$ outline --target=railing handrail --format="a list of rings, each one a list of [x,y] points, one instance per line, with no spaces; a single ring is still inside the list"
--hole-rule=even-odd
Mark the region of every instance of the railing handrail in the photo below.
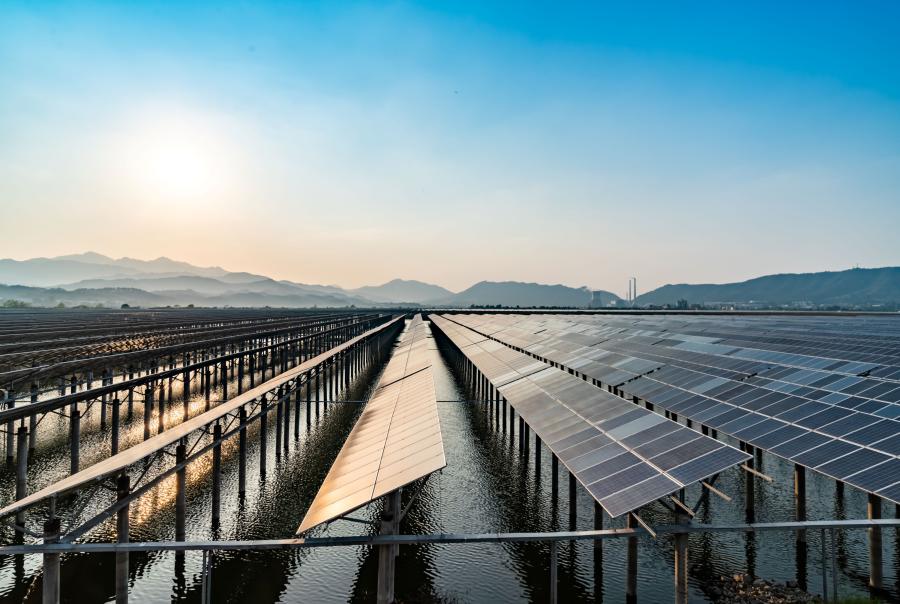
[[[633,537],[653,536],[643,527],[573,531],[500,533],[442,533],[419,535],[396,534],[392,535],[368,535],[252,540],[216,540],[186,541],[75,543],[24,544],[0,546],[0,555],[52,553],[86,553],[220,550],[219,551],[294,549],[326,547],[433,544],[542,542],[600,540]],[[821,530],[835,529],[856,530],[878,527],[900,527],[900,519],[853,519],[841,520],[792,521],[763,523],[711,525],[701,524],[671,524],[652,527],[657,536],[665,534]]]

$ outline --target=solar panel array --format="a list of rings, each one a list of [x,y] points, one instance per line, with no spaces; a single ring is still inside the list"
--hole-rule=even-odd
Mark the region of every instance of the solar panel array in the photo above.
[[[900,503],[900,319],[888,317],[577,315],[454,315],[452,319],[512,346],[577,371],[593,379],[767,451],[871,493]]]
[[[224,419],[244,406],[271,392],[274,388],[287,383],[373,335],[386,329],[402,318],[398,317],[389,322],[369,330],[327,351],[305,361],[299,365],[205,412],[168,429],[144,441],[50,485],[0,509],[0,518],[24,509],[41,501],[70,493],[86,485],[117,475],[127,468],[163,449],[182,440],[192,433]]]
[[[302,532],[351,512],[391,492],[446,466],[430,359],[430,328],[420,315],[415,315],[403,334],[372,395],[337,457],[297,531]]]
[[[749,455],[609,393],[575,376],[478,334],[441,316],[432,315],[433,322],[497,389],[565,466],[612,517],[629,512],[748,459]]]

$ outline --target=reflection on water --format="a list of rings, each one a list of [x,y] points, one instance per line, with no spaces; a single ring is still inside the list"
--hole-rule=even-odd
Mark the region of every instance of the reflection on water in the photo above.
[[[538,472],[533,446],[524,458],[506,430],[496,428],[478,404],[439,403],[448,468],[404,492],[404,506],[414,494],[416,499],[400,528],[405,533],[540,531],[567,529],[571,525],[566,474],[561,470],[558,498],[551,496],[551,462],[545,446]],[[187,539],[250,539],[283,538],[292,535],[361,409],[357,403],[341,403],[307,413],[303,402],[299,418],[292,417],[288,450],[275,455],[274,419],[269,422],[266,478],[259,474],[258,423],[251,428],[247,466],[247,492],[242,501],[237,494],[237,438],[222,448],[221,524],[215,532],[211,525],[211,453],[188,467]],[[407,602],[545,602],[548,596],[549,545],[524,543],[408,546],[401,548],[397,564],[397,598]],[[309,550],[217,553],[213,562],[212,594],[215,602],[312,601],[317,602],[374,601],[378,552],[364,546]],[[800,577],[812,591],[822,589],[821,533],[811,530],[800,543],[794,533],[712,533],[690,535],[690,588],[692,601],[708,601],[706,588],[711,578],[749,570],[756,576],[783,581]],[[559,594],[561,602],[624,601],[625,540],[610,540],[599,546],[589,542],[561,543],[559,550]],[[201,554],[150,553],[130,555],[131,601],[200,601]],[[110,555],[71,555],[62,560],[64,602],[104,602],[114,600],[114,557]],[[48,414],[39,427],[40,446],[29,469],[30,492],[68,474],[68,420]],[[132,540],[174,540],[174,480],[170,477],[131,507]],[[670,538],[642,539],[639,548],[638,592],[640,601],[671,601],[673,558]],[[794,519],[791,466],[767,455],[762,466],[775,482],[754,481],[757,522]],[[865,495],[849,488],[838,494],[832,481],[808,473],[807,517],[811,519],[865,517]],[[720,475],[716,486],[733,497],[731,504],[694,487],[686,491],[689,504],[699,501],[698,522],[741,522],[745,520],[744,477],[734,469]],[[837,534],[837,558],[842,596],[865,595],[868,572],[867,545],[863,530]],[[0,557],[0,601],[40,601],[40,557]],[[99,410],[93,407],[83,418],[82,468],[109,455],[109,433],[99,428]],[[885,584],[893,590],[888,598],[897,598],[900,540],[894,531],[885,531]],[[438,400],[466,399],[436,350],[434,370]],[[143,408],[137,399],[131,420],[123,404],[122,449],[143,440]],[[317,535],[350,535],[375,532],[375,526],[339,520],[315,531]],[[579,488],[575,503],[575,528],[593,529],[593,501]],[[86,500],[85,516],[96,512],[112,501],[113,494],[97,489]],[[184,409],[175,392],[162,417],[166,426],[181,422]],[[361,375],[346,396],[350,401],[363,399],[374,375]],[[10,468],[0,470],[1,500],[11,499],[15,476]],[[641,513],[651,523],[671,523],[671,512],[655,505]],[[91,540],[115,540],[115,525],[109,521],[91,532]],[[376,522],[380,503],[353,513],[355,518]],[[202,395],[189,399],[190,417],[207,409]],[[149,473],[172,464],[164,459],[150,463]],[[606,526],[623,526],[623,519],[606,519]],[[12,543],[13,531],[3,530],[2,540]],[[159,421],[155,413],[151,421],[155,433]],[[894,513],[885,505],[885,518]]]

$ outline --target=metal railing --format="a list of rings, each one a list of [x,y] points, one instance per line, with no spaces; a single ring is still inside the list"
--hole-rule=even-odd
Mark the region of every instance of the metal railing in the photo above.
[[[203,555],[202,580],[204,602],[209,601],[213,558],[216,551],[257,551],[307,549],[329,547],[438,544],[529,543],[546,543],[550,544],[549,585],[550,602],[557,602],[557,550],[559,542],[584,541],[600,542],[612,539],[671,536],[702,533],[739,533],[817,531],[821,533],[822,583],[822,595],[825,602],[838,600],[838,587],[836,530],[866,530],[879,533],[886,528],[900,528],[900,519],[854,519],[848,520],[795,521],[763,523],[710,525],[702,524],[670,524],[649,528],[638,527],[572,531],[501,533],[454,533],[415,535],[369,535],[253,540],[217,540],[116,543],[49,543],[0,546],[0,555],[41,555],[58,558],[61,554],[177,552],[200,551]]]

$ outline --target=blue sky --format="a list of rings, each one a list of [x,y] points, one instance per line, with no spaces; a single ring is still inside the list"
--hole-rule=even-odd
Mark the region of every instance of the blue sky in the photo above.
[[[356,286],[400,277],[421,279],[460,289],[484,278],[587,285],[623,293],[628,276],[636,275],[642,290],[669,282],[724,282],[772,273],[900,264],[900,35],[897,3],[676,3],[570,4],[468,3],[76,3],[6,2],[0,9],[0,203],[6,228],[0,255],[18,258],[86,251],[148,258],[161,255],[303,281]]]

